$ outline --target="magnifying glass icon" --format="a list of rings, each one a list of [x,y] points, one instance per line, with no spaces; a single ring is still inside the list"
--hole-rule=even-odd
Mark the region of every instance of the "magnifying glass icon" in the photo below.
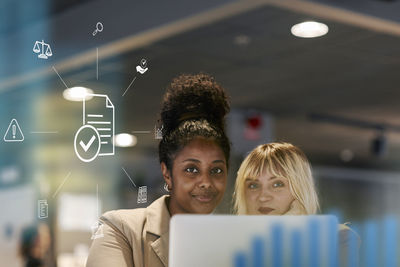
[[[103,28],[103,24],[101,22],[97,22],[95,32],[94,30],[93,35],[94,37],[97,33],[98,32],[102,32],[104,27]]]

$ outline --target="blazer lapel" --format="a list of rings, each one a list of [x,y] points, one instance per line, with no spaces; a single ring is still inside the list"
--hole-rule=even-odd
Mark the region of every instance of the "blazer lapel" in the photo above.
[[[168,266],[169,238],[169,227],[170,215],[166,203],[166,198],[169,196],[165,196],[160,198],[151,204],[147,209],[147,232],[156,236],[159,236],[151,244],[151,246],[156,255],[159,257],[164,266]]]
[[[168,250],[169,242],[168,233],[166,234],[161,236],[151,244],[151,246],[155,253],[157,254],[164,266],[168,266]]]

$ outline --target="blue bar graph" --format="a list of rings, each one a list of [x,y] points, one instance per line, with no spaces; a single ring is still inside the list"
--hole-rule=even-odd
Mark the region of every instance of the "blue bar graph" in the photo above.
[[[365,241],[365,249],[364,253],[365,257],[365,266],[368,267],[374,267],[379,266],[378,263],[378,258],[377,256],[379,247],[377,241],[378,241],[377,234],[377,223],[372,221],[368,221],[365,225],[365,231],[364,235]]]
[[[291,235],[291,249],[290,247],[291,253],[291,258],[290,256],[291,262],[291,266],[294,267],[302,267],[303,258],[302,256],[301,249],[302,241],[301,237],[301,233],[298,229],[297,231],[293,231]]]
[[[261,237],[255,237],[252,241],[252,267],[263,267],[264,265],[264,255],[265,250],[264,246],[264,242]]]
[[[358,258],[359,256],[357,252],[358,248],[357,249],[358,245],[357,242],[358,242],[357,238],[358,238],[356,234],[354,233],[350,233],[348,238],[348,243],[347,262],[347,266],[352,267],[358,267]]]
[[[246,254],[243,252],[237,252],[234,256],[234,262],[233,260],[234,264],[233,262],[234,267],[248,267],[246,263],[247,262],[246,259]]]
[[[319,243],[320,231],[320,227],[319,222],[314,218],[312,216],[308,224],[309,244],[308,243],[309,251],[309,266],[312,267],[319,267],[320,257],[320,248]]]
[[[383,237],[384,257],[384,267],[396,267],[397,265],[397,261],[396,248],[398,248],[397,233],[397,229],[396,222],[395,218],[389,216],[384,219],[383,225],[384,227],[383,233]]]
[[[274,244],[272,247],[272,256],[271,254],[272,260],[272,266],[277,267],[283,267],[283,243],[282,239],[283,235],[283,230],[282,226],[278,225],[274,225],[272,228],[272,234],[271,232],[272,240],[272,244]]]
[[[398,218],[393,216],[387,216],[380,221],[370,220],[360,224],[355,224],[349,229],[339,231],[339,226],[335,217],[322,222],[311,215],[304,229],[292,229],[288,233],[283,225],[276,224],[271,226],[269,231],[266,235],[261,234],[250,240],[248,252],[244,251],[237,252],[233,258],[234,267],[355,267],[395,267],[399,266],[399,262],[398,257],[400,250],[398,238]],[[341,237],[341,232],[346,234]]]
[[[337,232],[338,226],[337,221],[333,216],[328,222],[328,266],[331,267],[338,267],[338,237]]]

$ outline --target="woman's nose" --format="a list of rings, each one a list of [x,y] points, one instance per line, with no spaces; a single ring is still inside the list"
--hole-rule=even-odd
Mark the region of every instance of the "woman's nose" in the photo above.
[[[268,189],[262,189],[259,196],[259,201],[264,202],[266,201],[270,201],[273,197],[271,193]]]
[[[211,187],[212,183],[211,178],[208,174],[203,174],[200,178],[201,180],[199,186],[202,188],[207,188]]]

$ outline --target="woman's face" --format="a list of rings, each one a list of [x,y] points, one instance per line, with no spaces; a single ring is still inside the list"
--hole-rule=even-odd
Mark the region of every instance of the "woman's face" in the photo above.
[[[220,147],[213,142],[202,138],[197,138],[188,143],[178,154],[173,161],[172,174],[162,162],[162,170],[164,178],[170,189],[171,196],[169,206],[171,215],[179,213],[198,213],[202,214],[211,213],[216,207],[222,198],[226,187],[227,177],[227,173],[226,160],[223,152]]]
[[[273,175],[267,170],[262,173],[262,175],[256,178],[247,178],[245,181],[245,195],[247,211],[247,214],[256,215],[262,214],[275,215],[282,215],[288,211],[294,198],[290,192],[288,180],[283,177],[277,177]]]

